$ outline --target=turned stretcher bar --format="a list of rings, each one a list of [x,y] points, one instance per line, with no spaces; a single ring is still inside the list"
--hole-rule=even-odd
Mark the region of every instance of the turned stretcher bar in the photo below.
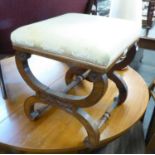
[[[27,83],[36,93],[36,95],[29,97],[24,104],[24,109],[27,116],[31,121],[41,116],[39,115],[46,109],[46,107],[39,111],[35,111],[35,104],[39,102],[43,103],[48,106],[51,105],[60,108],[76,117],[86,129],[88,136],[85,140],[86,145],[93,147],[99,144],[100,140],[100,136],[99,129],[105,124],[114,108],[123,103],[127,96],[127,88],[125,83],[119,75],[114,70],[125,68],[132,60],[136,51],[136,43],[139,37],[139,28],[134,23],[126,21],[87,15],[77,14],[67,14],[65,15],[22,27],[14,31],[11,36],[13,47],[16,51],[16,63],[19,71],[23,78]],[[65,78],[67,87],[61,92],[55,92],[37,80],[29,68],[28,61],[32,54],[43,56],[49,58],[63,62],[72,66],[67,72]],[[94,120],[91,115],[86,112],[83,108],[92,106],[96,104],[106,92],[108,85],[108,78],[112,80],[115,83],[119,93],[112,106],[108,108],[105,114],[97,121]],[[69,90],[75,87],[85,79],[89,81],[93,84],[93,88],[91,92],[88,96],[75,96],[67,94]],[[106,34],[99,38],[98,38],[100,34],[96,34],[100,29],[101,34]],[[116,27],[120,27],[119,31],[116,31],[113,23]],[[94,33],[92,38],[90,33]],[[119,36],[120,31],[123,33]],[[100,42],[102,38],[104,42]],[[128,52],[123,52],[128,49]],[[88,23],[90,24],[88,29]]]

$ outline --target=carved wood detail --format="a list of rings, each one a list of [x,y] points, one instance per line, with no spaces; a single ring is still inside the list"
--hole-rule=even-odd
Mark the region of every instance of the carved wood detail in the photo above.
[[[67,85],[62,92],[57,92],[51,89],[47,86],[43,84],[35,78],[29,67],[28,60],[31,56],[31,54],[21,51],[22,52],[17,52],[15,57],[16,61],[17,67],[21,75],[28,85],[36,92],[36,96],[31,96],[25,101],[24,106],[25,113],[27,117],[31,120],[35,120],[39,118],[44,111],[50,106],[54,106],[60,108],[66,112],[72,115],[79,120],[79,122],[83,125],[87,132],[87,136],[84,141],[87,147],[93,147],[99,144],[100,140],[100,134],[99,130],[106,122],[109,118],[111,113],[118,105],[123,103],[127,96],[127,88],[125,83],[122,78],[113,71],[116,69],[121,69],[125,67],[130,62],[133,57],[135,53],[136,47],[134,46],[130,48],[130,49],[125,58],[116,64],[108,73],[104,73],[96,72],[94,70],[77,67],[73,66],[67,71],[65,79]],[[119,91],[118,99],[114,99],[114,102],[111,107],[108,108],[105,114],[97,121],[93,119],[90,114],[86,112],[83,108],[92,106],[96,104],[103,96],[106,92],[108,85],[108,76],[115,83]],[[93,86],[92,90],[88,96],[76,96],[68,94],[69,90],[77,86],[77,85],[84,80],[92,81]],[[36,103],[42,103],[45,105],[43,108],[35,110]]]
[[[126,54],[122,56],[122,59],[121,59],[112,67],[111,72],[115,70],[120,70],[126,67],[130,64],[134,57],[136,53],[136,45],[135,44],[129,48]]]

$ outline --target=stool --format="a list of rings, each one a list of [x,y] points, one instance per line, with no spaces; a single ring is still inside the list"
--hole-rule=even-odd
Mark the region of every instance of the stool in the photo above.
[[[83,142],[88,146],[93,147],[99,144],[100,138],[99,130],[102,126],[108,120],[113,109],[124,102],[127,96],[127,87],[125,83],[117,73],[115,73],[115,70],[125,68],[132,60],[136,51],[136,43],[139,38],[141,29],[137,23],[130,21],[119,19],[72,13],[67,14],[29,25],[21,27],[11,33],[11,38],[13,47],[16,51],[16,55],[15,55],[17,67],[21,75],[26,82],[36,93],[36,95],[29,97],[24,104],[24,109],[27,116],[30,120],[34,120],[40,117],[42,113],[48,106],[40,109],[35,110],[35,104],[39,102],[60,108],[69,113],[78,119],[86,129],[88,136]],[[54,91],[37,80],[29,68],[28,61],[32,54],[38,55],[60,61],[70,66],[70,68],[67,72],[65,78],[67,87],[60,92]],[[107,110],[99,120],[95,120],[83,109],[95,105],[103,96],[106,92],[108,84],[108,78],[115,83],[119,91],[118,97],[115,98],[113,104]],[[93,83],[93,87],[91,93],[87,96],[75,96],[68,94],[69,90],[77,86],[82,80],[87,80]]]

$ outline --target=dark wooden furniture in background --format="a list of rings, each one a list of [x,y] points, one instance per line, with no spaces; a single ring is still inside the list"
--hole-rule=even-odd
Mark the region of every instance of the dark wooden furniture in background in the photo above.
[[[147,28],[146,29],[146,34],[147,36],[150,29],[153,25],[153,21],[155,8],[155,0],[143,0],[143,2],[147,2],[148,4],[147,8],[144,8],[145,11],[146,9],[146,14],[144,16],[143,23],[143,27]]]
[[[1,0],[0,3],[0,55],[12,55],[14,54],[14,50],[12,48],[10,38],[10,33],[15,29],[20,26],[25,25],[38,21],[53,17],[59,15],[66,13],[72,12],[81,13],[91,13],[92,5],[95,4],[96,6],[97,1],[95,0],[44,0]],[[0,81],[2,90],[2,94],[4,98],[7,98],[2,72],[1,67],[0,68]],[[92,14],[96,14],[96,10],[93,10]],[[7,75],[10,76],[12,75]]]

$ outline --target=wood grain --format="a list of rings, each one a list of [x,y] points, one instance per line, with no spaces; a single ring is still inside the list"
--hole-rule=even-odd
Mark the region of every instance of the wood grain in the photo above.
[[[87,136],[86,132],[82,126],[75,118],[68,114],[63,111],[56,108],[52,108],[46,113],[39,120],[34,122],[28,120],[24,113],[24,109],[23,104],[25,99],[29,96],[35,94],[26,84],[22,79],[18,72],[15,64],[14,57],[11,58],[5,59],[2,63],[2,68],[4,73],[4,77],[8,94],[9,99],[5,102],[1,96],[0,99],[0,143],[7,147],[15,149],[21,151],[33,153],[57,153],[74,152],[85,149],[85,145],[83,143],[84,138]],[[148,91],[147,87],[144,81],[135,71],[130,68],[119,72],[120,74],[127,84],[128,88],[128,94],[127,99],[124,104],[121,105],[113,112],[111,117],[107,124],[101,128],[100,146],[102,146],[113,140],[122,134],[137,122],[141,117],[145,111],[149,98]],[[30,60],[30,65],[32,70],[37,78],[44,83],[54,89],[61,90],[65,85],[65,80],[63,76],[68,67],[63,64],[56,61],[50,60],[36,56],[33,56]],[[117,96],[118,92],[114,83],[109,80],[109,84],[108,89],[104,97],[94,107],[84,109],[91,114],[94,119],[99,119],[103,114],[106,109],[112,102],[114,97]],[[84,82],[70,93],[78,95],[85,95],[89,93],[93,86],[88,82]]]

